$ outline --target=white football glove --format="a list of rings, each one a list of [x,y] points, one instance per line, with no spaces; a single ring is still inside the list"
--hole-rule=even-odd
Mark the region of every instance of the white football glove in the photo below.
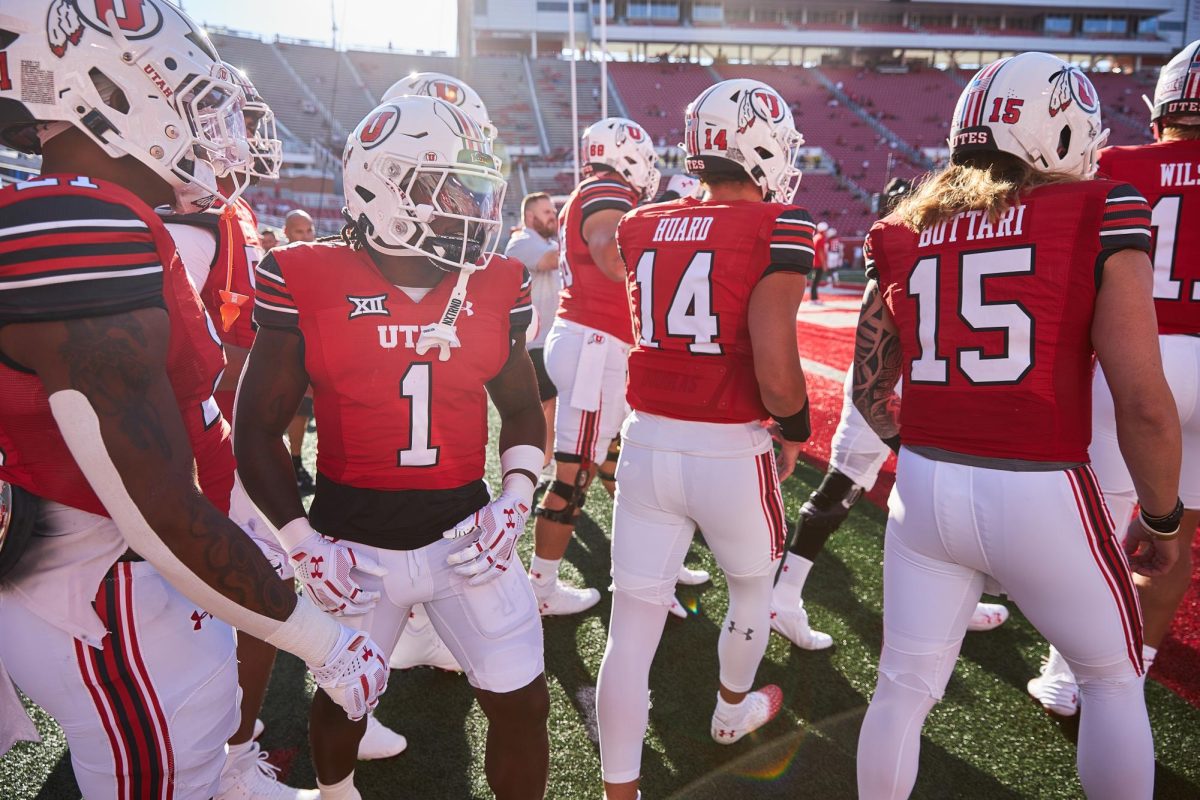
[[[327,612],[342,615],[360,615],[370,610],[379,598],[379,593],[363,590],[353,578],[350,571],[357,570],[375,576],[387,575],[387,570],[369,557],[356,553],[352,547],[315,531],[303,516],[278,529],[279,542],[286,548],[297,579],[301,581],[306,593],[318,607]]]
[[[460,575],[470,578],[469,585],[480,585],[497,577],[508,569],[518,540],[523,531],[531,509],[531,503],[508,492],[502,492],[498,498],[442,534],[444,538],[452,539],[470,535],[478,531],[476,539],[465,548],[451,553],[446,561]]]
[[[337,644],[321,666],[308,665],[319,687],[344,709],[351,720],[358,720],[375,708],[388,683],[389,668],[378,646],[362,631],[344,628]]]

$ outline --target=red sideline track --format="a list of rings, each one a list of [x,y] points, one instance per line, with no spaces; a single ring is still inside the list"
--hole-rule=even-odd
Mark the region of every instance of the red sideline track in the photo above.
[[[813,435],[802,457],[823,471],[828,466],[831,439],[841,413],[843,390],[841,377],[853,360],[853,321],[856,317],[860,296],[857,291],[822,290],[825,306],[802,305],[797,325],[800,356],[804,359],[811,406]],[[1177,614],[1171,633],[1161,646],[1150,676],[1195,706],[1200,707],[1200,537],[1196,538],[1193,550],[1193,577],[1190,589]],[[894,481],[895,457],[889,457],[875,486],[867,495],[868,500],[883,508]]]

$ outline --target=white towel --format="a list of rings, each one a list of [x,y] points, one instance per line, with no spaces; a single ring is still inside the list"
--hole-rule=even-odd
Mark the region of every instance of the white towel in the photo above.
[[[570,401],[571,407],[588,412],[599,411],[606,360],[612,337],[607,334],[587,328],[584,334],[584,338],[577,365]]]
[[[14,685],[5,669],[2,661],[0,661],[0,756],[4,755],[17,741],[41,742],[40,737],[33,722],[24,707]]]

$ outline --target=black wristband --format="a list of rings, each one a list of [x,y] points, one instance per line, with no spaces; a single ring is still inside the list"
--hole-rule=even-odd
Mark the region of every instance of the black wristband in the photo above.
[[[805,442],[811,437],[810,406],[806,397],[806,402],[800,411],[790,416],[776,419],[779,425],[781,433],[784,439],[790,442]]]
[[[1153,517],[1147,514],[1143,508],[1140,512],[1141,521],[1146,527],[1158,533],[1169,535],[1174,533],[1179,529],[1184,510],[1184,506],[1181,499],[1177,499],[1175,507],[1169,514],[1159,517]]]
[[[899,433],[895,435],[881,440],[892,450],[893,453],[898,454],[901,444]]]

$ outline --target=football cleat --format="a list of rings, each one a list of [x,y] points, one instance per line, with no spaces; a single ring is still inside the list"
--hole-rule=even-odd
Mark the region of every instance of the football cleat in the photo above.
[[[809,650],[822,650],[831,647],[833,643],[832,637],[826,633],[813,630],[809,624],[806,610],[802,602],[796,607],[789,610],[772,605],[770,616],[771,620],[771,628],[802,649]]]
[[[698,585],[710,581],[710,574],[706,571],[701,569],[693,570],[685,566],[681,566],[677,576],[677,583],[685,585]]]
[[[1027,685],[1028,692],[1035,699],[1049,712],[1066,717],[1075,715],[1079,708],[1079,697],[1078,686],[1070,666],[1057,650],[1051,646],[1048,657],[1044,660],[1039,676],[1030,680]]]
[[[996,604],[979,602],[976,607],[966,630],[972,632],[987,631],[998,627],[1009,618],[1009,610],[1002,604]]]
[[[687,611],[686,609],[679,600],[677,596],[673,596],[671,605],[669,607],[669,611],[672,615],[681,619],[687,619]]]
[[[401,670],[426,666],[460,674],[463,670],[460,665],[441,639],[422,607],[417,604],[410,612],[409,621],[399,639],[390,659],[390,668]]]
[[[769,723],[781,710],[783,699],[782,689],[775,685],[767,685],[746,695],[742,702],[732,710],[734,718],[730,719],[723,718],[718,711],[714,712],[711,725],[711,735],[718,744],[727,745],[734,744],[746,735]]]
[[[368,714],[367,719],[367,728],[358,746],[358,760],[375,760],[393,757],[403,752],[407,747],[406,737],[388,728],[378,721],[373,714]]]
[[[542,616],[572,615],[586,611],[598,603],[600,599],[600,592],[594,588],[577,589],[566,585],[557,579],[544,588],[531,579],[535,595],[538,602],[539,612]]]
[[[232,762],[228,761],[223,770],[214,800],[318,800],[320,793],[315,789],[296,789],[280,783],[278,779],[279,768],[267,761],[267,755],[255,741],[250,750]]]

